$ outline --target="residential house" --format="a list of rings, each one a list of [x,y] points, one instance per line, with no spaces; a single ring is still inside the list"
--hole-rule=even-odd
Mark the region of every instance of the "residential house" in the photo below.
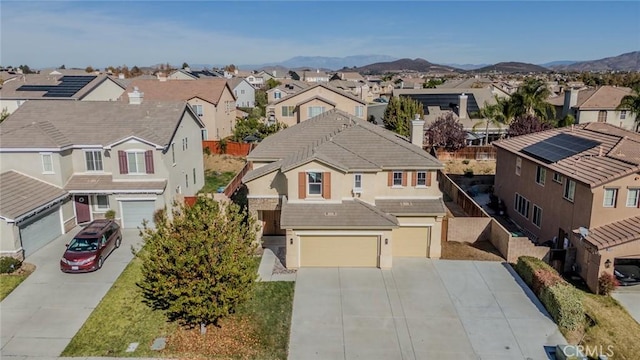
[[[364,120],[367,118],[366,109],[366,102],[340,90],[323,83],[320,83],[288,96],[277,101],[267,106],[267,118],[271,121],[276,121],[284,123],[289,126],[299,123],[332,109],[338,109]]]
[[[317,83],[328,83],[331,76],[325,72],[318,69],[315,71],[304,71],[303,73],[302,80],[307,82],[308,83],[316,84]]]
[[[0,87],[0,110],[5,109],[11,114],[20,106],[29,100],[61,100],[84,101],[114,101],[123,94],[125,90],[120,83],[105,75],[98,75],[88,74],[80,76],[75,75],[37,74],[22,74],[5,80]]]
[[[251,74],[245,77],[246,81],[250,84],[255,88],[258,89],[262,88],[265,84],[265,81],[263,77],[256,74]]]
[[[0,254],[18,257],[27,256],[77,225],[104,217],[107,210],[114,210],[116,218],[124,228],[137,228],[146,220],[152,225],[154,210],[172,207],[173,201],[185,196],[193,196],[204,185],[203,158],[200,133],[204,125],[185,101],[161,102],[141,101],[140,93],[130,93],[132,103],[116,102],[80,102],[48,100],[26,102],[0,125],[0,243]]]
[[[236,99],[225,78],[190,80],[173,80],[169,81],[149,80],[132,80],[127,87],[127,92],[132,92],[137,89],[144,94],[144,98],[151,101],[187,101],[201,119],[205,126],[202,135],[202,140],[218,140],[233,134],[236,118]],[[128,102],[127,96],[123,96],[119,99],[124,102]]]
[[[168,75],[167,78],[169,80],[187,80],[208,79],[215,78],[226,77],[218,72],[206,70],[207,69],[201,70],[192,70],[188,67],[186,68],[177,70]]]
[[[371,101],[378,96],[374,96],[369,87],[368,83],[364,82],[340,80],[333,80],[328,83],[334,87],[340,89],[353,95],[356,97],[361,99],[368,103],[373,102]]]
[[[494,192],[506,206],[507,214],[536,243],[552,242],[561,251],[551,259],[559,270],[573,270],[579,273],[593,291],[597,290],[599,277],[603,272],[612,273],[617,258],[640,258],[640,135],[610,124],[595,122],[525,135],[494,142],[497,152],[497,164]]]
[[[289,79],[279,80],[280,84],[275,87],[271,89],[267,90],[267,103],[270,104],[274,102],[278,101],[285,97],[299,92],[311,86],[307,83],[302,81]]]
[[[336,266],[343,267],[370,267],[391,268],[393,257],[399,256],[440,258],[441,250],[440,240],[445,209],[435,173],[444,165],[421,149],[422,121],[413,122],[414,137],[411,142],[391,132],[338,109],[333,109],[267,137],[247,156],[254,168],[242,178],[248,189],[248,208],[261,222],[261,235],[276,236],[286,243],[286,264],[287,268]]]
[[[353,81],[358,82],[364,82],[365,80],[363,76],[357,72],[338,72],[331,76],[330,81],[335,80]]]
[[[249,108],[253,108],[255,105],[255,88],[244,79],[242,78],[233,78],[228,80],[229,85],[236,99],[236,107]]]

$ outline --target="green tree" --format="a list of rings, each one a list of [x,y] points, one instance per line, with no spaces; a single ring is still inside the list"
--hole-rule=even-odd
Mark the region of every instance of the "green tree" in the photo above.
[[[511,97],[510,102],[515,109],[515,116],[530,115],[538,117],[540,119],[545,120],[551,117],[555,117],[555,108],[546,101],[551,94],[551,92],[542,80],[534,79],[530,79],[525,81]]]
[[[567,114],[561,119],[557,121],[556,127],[560,128],[569,126],[575,123],[575,119],[573,115],[569,114]]]
[[[22,72],[24,74],[32,74],[36,72],[32,70],[31,70],[29,66],[27,65],[21,65],[18,67]]]
[[[429,79],[427,82],[423,83],[423,88],[436,88],[438,84],[439,85],[443,84],[445,82],[441,79]]]
[[[181,68],[184,69],[189,68],[189,64],[185,62],[184,61]]]
[[[640,131],[640,85],[634,87],[632,94],[624,96],[621,100],[620,104],[615,108],[618,110],[627,110],[630,114],[630,116],[635,116],[635,131]]]
[[[391,98],[385,110],[383,118],[383,122],[386,129],[393,131],[403,136],[410,136],[411,127],[411,123],[417,113],[421,120],[424,115],[423,104],[408,97],[399,96]]]
[[[225,66],[224,70],[232,73],[236,71],[234,70],[237,70],[237,67],[233,64],[231,64],[226,66]]]
[[[260,116],[265,116],[266,112],[267,100],[267,94],[265,90],[260,89],[255,91],[255,106],[260,109]]]
[[[0,123],[1,123],[10,115],[7,108],[5,106],[0,113]]]
[[[92,66],[88,66],[85,68],[85,72],[89,73],[93,73],[95,71],[93,67]]]
[[[495,98],[496,102],[495,104],[488,104],[485,100],[484,106],[479,110],[478,114],[483,120],[475,123],[471,129],[475,132],[478,127],[485,124],[485,138],[484,145],[488,145],[489,137],[489,125],[494,125],[501,129],[503,124],[506,122],[505,117],[500,99],[496,96]]]
[[[281,84],[281,82],[276,80],[272,78],[271,78],[267,80],[265,84],[266,84],[267,90],[269,90],[274,88]]]
[[[256,278],[254,254],[256,237],[256,230],[255,220],[233,203],[219,203],[207,197],[199,197],[193,206],[183,205],[177,207],[172,213],[172,221],[168,218],[165,210],[158,211],[154,217],[156,228],[150,228],[144,223],[142,233],[144,248],[136,254],[142,261],[142,280],[138,283],[150,307],[165,311],[169,319],[188,326],[200,326],[201,333],[206,332],[206,327],[211,324],[217,325],[220,319],[234,312],[237,307],[248,298]]]
[[[64,69],[62,70],[66,69],[66,67],[63,63],[58,69]]]

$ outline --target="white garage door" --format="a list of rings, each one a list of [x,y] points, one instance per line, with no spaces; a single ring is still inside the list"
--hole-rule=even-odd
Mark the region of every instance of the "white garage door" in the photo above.
[[[378,267],[378,236],[300,236],[301,257],[300,264],[304,267]]]
[[[155,201],[122,201],[123,223],[123,228],[133,228],[142,227],[143,220],[147,219],[149,228],[154,226],[153,217],[155,209]]]
[[[36,216],[25,223],[20,225],[20,235],[25,257],[30,255],[62,234],[62,230],[59,212],[59,207],[56,208]]]

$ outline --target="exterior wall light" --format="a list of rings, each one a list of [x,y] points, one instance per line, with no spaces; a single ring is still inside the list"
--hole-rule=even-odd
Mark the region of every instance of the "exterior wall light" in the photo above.
[[[611,260],[609,259],[607,259],[604,264],[605,266],[605,268],[610,268],[611,266]]]
[[[388,245],[388,238],[385,238],[385,245]]]

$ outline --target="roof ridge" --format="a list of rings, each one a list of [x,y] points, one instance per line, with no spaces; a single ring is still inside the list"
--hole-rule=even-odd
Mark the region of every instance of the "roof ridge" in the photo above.
[[[4,172],[1,174],[7,174],[5,173],[13,172],[15,173],[29,178],[40,182],[45,184],[59,189],[64,190],[64,188],[37,178],[22,172],[14,169],[10,169],[10,170]]]
[[[396,217],[380,210],[374,205],[372,205],[354,197],[353,201],[360,204],[361,205],[372,212],[376,214],[397,225],[398,224],[397,219]]]

